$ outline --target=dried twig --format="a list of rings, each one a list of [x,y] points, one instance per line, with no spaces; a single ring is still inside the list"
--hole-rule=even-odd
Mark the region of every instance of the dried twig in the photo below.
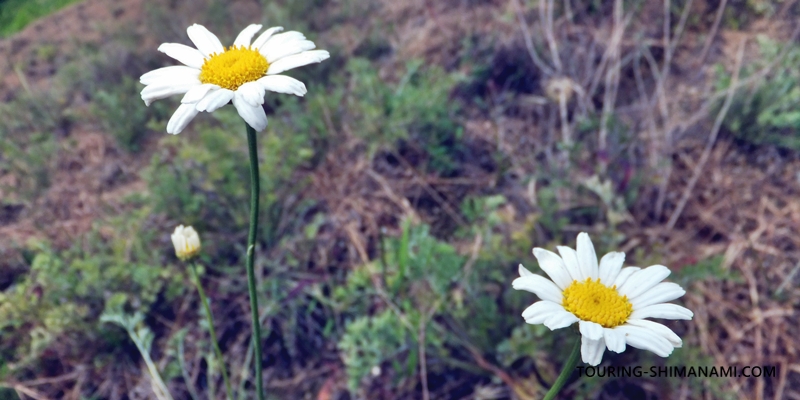
[[[0,387],[4,387],[9,388],[17,392],[17,394],[20,399],[24,399],[23,394],[32,398],[36,400],[47,400],[48,397],[33,389],[27,387],[19,383],[12,383],[0,382]]]
[[[699,64],[703,65],[710,49],[710,47],[715,37],[718,30],[727,4],[727,0],[722,0],[718,8],[716,16],[710,32],[702,51],[699,60]]]
[[[545,1],[539,1],[539,12],[544,28],[545,37],[546,37],[554,66],[557,74],[562,71],[562,65],[560,59],[558,48],[553,31],[553,19],[554,7],[553,0],[549,0]]]
[[[543,61],[538,55],[533,44],[532,38],[532,34],[528,25],[525,20],[522,5],[520,4],[520,0],[511,0],[512,5],[513,5],[523,34],[523,38],[528,52],[534,64],[541,69],[545,75],[554,75],[554,70]]]
[[[609,118],[613,112],[619,84],[621,64],[620,57],[620,52],[621,40],[627,23],[623,23],[623,8],[621,0],[615,0],[613,15],[614,25],[612,39],[609,48],[609,54],[610,66],[606,72],[604,93],[603,108],[598,136],[598,151],[603,154],[607,149],[608,124]],[[605,170],[607,163],[607,158],[603,157],[600,164],[602,169]]]

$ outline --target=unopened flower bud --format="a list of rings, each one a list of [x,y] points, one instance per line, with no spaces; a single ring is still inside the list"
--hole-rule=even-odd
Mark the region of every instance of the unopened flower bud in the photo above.
[[[171,239],[175,248],[176,256],[183,261],[189,260],[198,254],[201,248],[200,240],[197,232],[190,226],[184,227],[183,225],[179,225],[171,236]]]

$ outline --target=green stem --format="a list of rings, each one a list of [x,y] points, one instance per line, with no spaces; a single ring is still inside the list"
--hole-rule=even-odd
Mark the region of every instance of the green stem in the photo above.
[[[209,332],[216,357],[220,365],[221,371],[226,389],[228,400],[234,400],[232,389],[227,370],[218,342],[214,326],[213,316],[209,304],[198,275],[195,264],[191,264],[190,269],[192,273],[192,278],[196,286],[202,303],[204,308],[205,314],[209,327]]]
[[[259,197],[259,171],[256,140],[256,131],[248,124],[246,124],[250,164],[251,186],[250,219],[247,253],[247,268],[248,286],[251,310],[252,328],[252,338],[255,350],[254,365],[256,381],[256,388],[259,400],[264,400],[264,396],[261,365],[262,359],[261,337],[258,310],[258,301],[256,295],[256,286],[254,268],[254,255],[257,229],[258,225]]]
[[[573,372],[580,358],[581,350],[581,338],[579,337],[575,344],[569,357],[560,374],[553,385],[544,397],[544,400],[550,400],[554,399]]]

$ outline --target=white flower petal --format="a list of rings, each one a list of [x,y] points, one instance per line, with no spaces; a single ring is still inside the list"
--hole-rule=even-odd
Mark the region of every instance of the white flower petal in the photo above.
[[[158,51],[164,53],[170,57],[188,66],[199,70],[203,65],[205,61],[203,54],[196,49],[182,44],[174,43],[164,43],[158,47]]]
[[[239,114],[245,121],[251,127],[257,131],[261,131],[267,126],[268,122],[266,114],[261,105],[255,106],[252,105],[242,98],[240,93],[238,90],[234,92],[233,103]]]
[[[271,27],[258,36],[251,44],[251,48],[256,49],[260,49],[275,33],[283,30],[283,27]]]
[[[521,277],[522,277],[534,275],[532,272],[527,269],[521,264],[520,263],[518,269],[520,276]]]
[[[171,84],[177,81],[184,81],[199,82],[199,76],[200,70],[185,66],[169,66],[147,72],[140,77],[140,83],[145,85],[158,84],[164,85]]]
[[[581,354],[583,362],[584,362],[592,366],[596,366],[600,364],[605,348],[605,344],[602,337],[598,340],[592,340],[582,335],[581,342]]]
[[[236,90],[236,94],[244,100],[248,104],[253,107],[260,106],[264,103],[265,90],[264,86],[256,81],[248,82],[243,84]]]
[[[632,319],[659,318],[678,320],[677,319],[691,320],[693,317],[693,312],[686,308],[675,304],[663,303],[647,306],[633,311],[629,318]]]
[[[198,113],[193,104],[181,104],[167,123],[167,132],[171,134],[179,134]]]
[[[305,36],[300,32],[296,31],[288,31],[286,32],[272,35],[263,45],[259,47],[259,50],[263,52],[268,50],[272,47],[281,45],[281,44],[293,41],[306,40]]]
[[[537,259],[541,268],[552,280],[562,290],[568,287],[573,282],[568,273],[562,259],[554,253],[541,248],[533,248],[533,254]]]
[[[316,46],[312,41],[306,40],[297,40],[274,45],[265,46],[265,50],[261,50],[261,54],[266,58],[269,63],[272,63],[287,56],[297,54],[305,51],[314,49]]]
[[[592,279],[593,280],[597,278],[599,273],[598,270],[598,262],[594,247],[589,237],[585,232],[581,232],[577,238],[577,244],[576,248],[579,264],[580,267],[584,276]]]
[[[524,290],[536,294],[540,299],[550,301],[558,304],[562,304],[562,291],[551,281],[539,275],[532,274],[515,279],[512,283],[512,287],[517,290]]]
[[[284,75],[270,75],[258,79],[257,82],[263,86],[267,90],[279,93],[292,94],[303,97],[307,92],[305,85],[301,81]]]
[[[543,323],[547,327],[552,330],[560,329],[571,325],[579,320],[575,315],[565,310],[562,312],[557,312],[549,316]]]
[[[625,253],[619,252],[610,252],[602,257],[599,266],[599,276],[601,283],[609,287],[613,286],[613,282],[619,274],[625,259]]]
[[[203,26],[198,24],[194,24],[187,28],[187,33],[190,39],[201,53],[207,58],[216,53],[218,54],[224,52],[224,48],[216,35],[215,35]]]
[[[614,329],[624,333],[626,342],[630,346],[641,349],[650,351],[662,357],[667,357],[672,353],[674,346],[665,338],[649,329],[631,325],[623,325]]]
[[[153,101],[171,96],[173,95],[186,93],[188,91],[192,88],[201,85],[199,81],[195,82],[179,82],[175,84],[165,85],[148,85],[140,92],[142,99],[148,107]]]
[[[330,54],[325,50],[313,50],[285,57],[271,64],[268,69],[267,75],[274,75],[295,68],[309,64],[320,62],[330,57]]]
[[[234,96],[234,92],[225,88],[221,88],[216,90],[212,90],[196,104],[196,110],[201,111],[212,112],[227,104],[228,102],[232,100]]]
[[[193,87],[188,91],[186,93],[180,102],[185,104],[190,103],[196,103],[203,99],[210,90],[216,90],[220,88],[219,86],[212,84],[205,83],[198,86]]]
[[[659,334],[672,344],[676,348],[682,347],[682,342],[681,338],[665,325],[655,322],[647,320],[635,319],[630,319],[625,323],[631,325],[649,329],[655,333]]]
[[[667,302],[678,298],[682,296],[687,292],[678,284],[670,282],[661,282],[649,290],[634,298],[629,298],[634,310],[642,308],[650,305]]]
[[[526,308],[522,313],[522,317],[530,324],[541,324],[550,317],[565,311],[563,307],[555,303],[548,301],[539,301]]]
[[[263,26],[259,24],[252,24],[247,27],[241,31],[234,41],[233,46],[241,46],[248,47],[250,46],[250,42],[252,38]]]
[[[626,348],[626,343],[625,336],[624,332],[620,331],[615,328],[603,328],[603,337],[607,346],[608,350],[618,353],[622,353]]]
[[[626,267],[621,269],[621,270],[614,282],[612,286],[616,286],[618,290],[628,279],[632,274],[640,270],[640,267]]]
[[[598,340],[603,338],[603,329],[604,329],[601,325],[594,322],[581,320],[579,323],[580,334],[592,340]]]
[[[670,271],[667,267],[660,265],[654,265],[636,272],[622,285],[617,287],[618,292],[623,295],[627,295],[630,298],[634,298],[651,289],[669,275]]]
[[[577,253],[574,249],[564,246],[557,246],[557,249],[562,258],[566,268],[569,274],[573,280],[584,281],[588,277],[583,275],[578,262]]]

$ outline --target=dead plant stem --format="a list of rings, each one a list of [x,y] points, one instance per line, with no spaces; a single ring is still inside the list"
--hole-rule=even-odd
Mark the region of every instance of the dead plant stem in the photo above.
[[[532,33],[525,19],[523,9],[520,0],[510,0],[515,10],[520,27],[523,33],[523,38],[527,50],[534,64],[542,70],[544,74],[549,76],[554,74],[554,70],[543,61],[536,52],[532,39]]]
[[[718,7],[717,13],[713,24],[711,30],[702,50],[699,60],[699,65],[702,65],[704,63],[709,51],[720,25],[728,0],[722,0]]]
[[[562,66],[559,54],[558,47],[553,30],[554,24],[554,20],[553,16],[554,12],[554,4],[553,0],[548,0],[544,1],[539,1],[539,10],[540,18],[544,27],[544,31],[551,54],[552,62],[555,68],[556,73],[560,74],[562,70]]]

